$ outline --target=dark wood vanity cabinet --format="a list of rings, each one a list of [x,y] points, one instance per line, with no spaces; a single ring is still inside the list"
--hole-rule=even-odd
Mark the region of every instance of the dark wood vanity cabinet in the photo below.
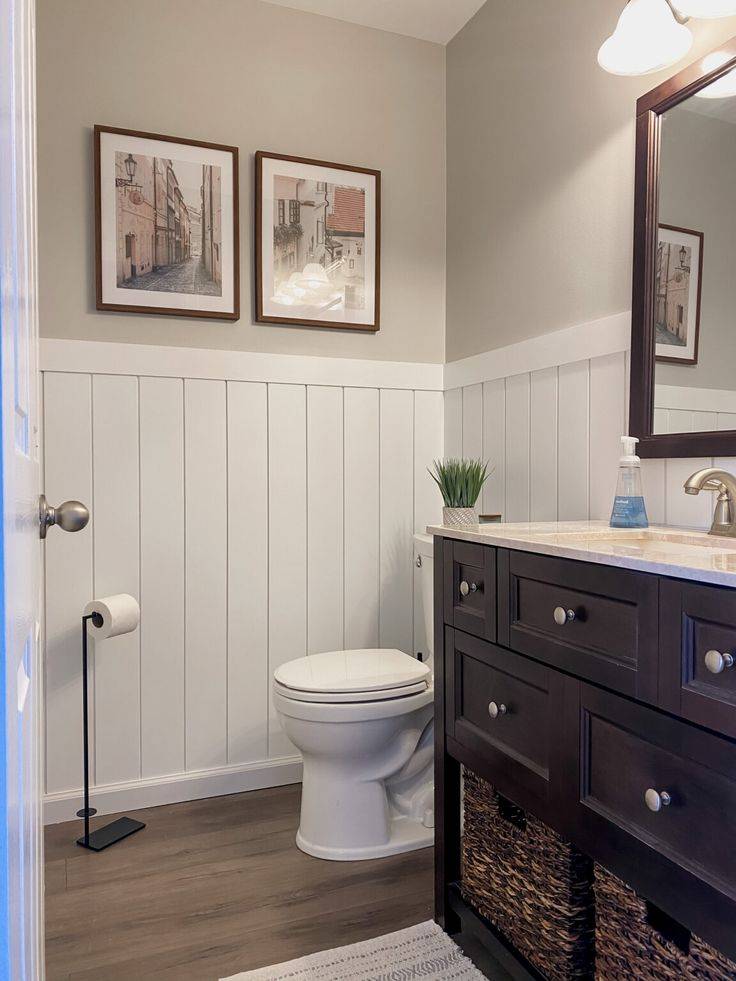
[[[736,665],[736,590],[663,578],[649,574],[436,537],[435,557],[444,571],[436,580],[435,674],[437,733],[437,919],[452,931],[457,902],[452,884],[459,878],[460,764],[468,766],[514,803],[536,815],[680,923],[734,959],[736,951]],[[482,603],[477,594],[468,614],[457,588],[470,575],[483,578]]]

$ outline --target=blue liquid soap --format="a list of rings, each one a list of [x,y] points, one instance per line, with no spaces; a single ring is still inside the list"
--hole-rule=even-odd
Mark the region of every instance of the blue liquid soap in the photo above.
[[[620,459],[617,486],[609,526],[616,528],[647,528],[649,524],[642,489],[640,459],[635,453],[637,438],[624,436],[621,440],[624,447],[624,454]]]

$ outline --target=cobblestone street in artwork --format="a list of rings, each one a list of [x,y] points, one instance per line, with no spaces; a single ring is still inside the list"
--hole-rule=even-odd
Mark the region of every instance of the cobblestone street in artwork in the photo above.
[[[157,271],[138,276],[123,283],[124,288],[130,289],[217,296],[221,296],[221,286],[210,278],[200,256],[193,256],[180,263]]]

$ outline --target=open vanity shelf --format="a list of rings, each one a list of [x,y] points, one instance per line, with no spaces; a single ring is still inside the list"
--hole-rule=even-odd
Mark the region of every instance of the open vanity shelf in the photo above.
[[[468,931],[498,958],[510,958],[513,977],[537,976],[460,897],[461,764],[489,782],[502,796],[533,815],[630,886],[670,918],[736,961],[736,850],[732,845],[736,822],[736,669],[729,668],[736,643],[736,590],[723,585],[685,580],[686,570],[673,563],[671,576],[617,566],[615,557],[585,561],[536,552],[529,540],[514,547],[500,525],[495,532],[464,533],[459,541],[452,529],[435,529],[436,785],[436,918],[448,932]],[[723,582],[732,574],[734,555],[723,559]],[[690,570],[690,579],[710,578],[706,571]]]

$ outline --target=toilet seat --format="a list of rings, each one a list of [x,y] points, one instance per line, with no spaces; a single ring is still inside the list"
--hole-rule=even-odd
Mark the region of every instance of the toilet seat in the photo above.
[[[274,671],[274,690],[286,697],[297,701],[328,704],[374,702],[407,697],[427,690],[430,676],[429,666],[402,652],[392,649],[363,649],[321,653],[297,659],[281,666]]]

